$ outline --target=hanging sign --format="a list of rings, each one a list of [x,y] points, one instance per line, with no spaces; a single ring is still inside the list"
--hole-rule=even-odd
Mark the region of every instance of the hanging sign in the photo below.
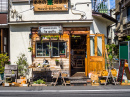
[[[34,11],[68,11],[68,0],[33,0]]]
[[[37,33],[42,34],[63,34],[63,31],[62,26],[40,26],[39,28],[39,32]]]

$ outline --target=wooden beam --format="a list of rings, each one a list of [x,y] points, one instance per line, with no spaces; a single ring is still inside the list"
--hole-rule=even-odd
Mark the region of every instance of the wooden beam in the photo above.
[[[1,53],[3,53],[3,29],[1,29]]]
[[[71,77],[71,35],[69,35],[69,73]]]

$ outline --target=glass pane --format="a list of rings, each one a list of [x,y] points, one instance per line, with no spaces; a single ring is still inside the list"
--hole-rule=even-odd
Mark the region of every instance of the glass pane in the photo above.
[[[37,43],[37,50],[42,50],[42,44],[41,43]]]
[[[47,43],[43,43],[43,56],[49,56],[49,42]]]
[[[53,49],[53,56],[59,56],[58,53],[58,42],[54,42],[52,43]]]
[[[37,56],[42,56],[42,50],[37,50]]]
[[[97,37],[97,44],[98,56],[102,56],[102,37]]]
[[[61,55],[65,55],[65,42],[59,42],[59,54]]]
[[[90,37],[90,56],[95,56],[95,43],[94,38],[96,37]]]

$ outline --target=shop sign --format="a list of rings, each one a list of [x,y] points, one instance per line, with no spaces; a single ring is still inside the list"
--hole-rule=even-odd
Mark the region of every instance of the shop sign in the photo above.
[[[34,11],[68,11],[68,0],[33,0]]]
[[[37,33],[42,34],[62,34],[63,32],[62,26],[40,26],[39,28],[39,32]]]

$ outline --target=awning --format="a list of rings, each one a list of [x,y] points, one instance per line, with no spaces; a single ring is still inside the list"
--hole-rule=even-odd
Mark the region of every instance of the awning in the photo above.
[[[108,26],[114,24],[112,23],[117,23],[117,20],[110,16],[104,13],[94,12],[92,12],[92,16],[98,18],[98,19],[102,19],[102,20],[106,21],[107,25]]]

